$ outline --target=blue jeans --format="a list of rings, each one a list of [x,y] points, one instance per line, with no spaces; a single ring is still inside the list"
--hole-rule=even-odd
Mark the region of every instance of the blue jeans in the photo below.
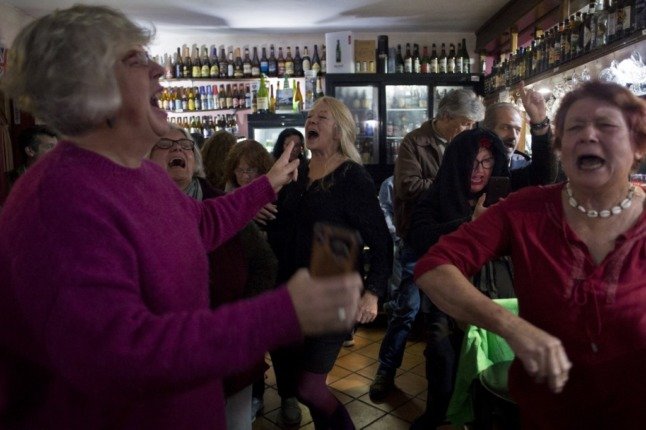
[[[415,253],[405,243],[400,249],[398,257],[401,264],[401,280],[398,290],[392,300],[384,305],[389,311],[389,317],[388,326],[379,351],[379,366],[378,373],[384,373],[392,376],[401,365],[407,339],[420,307],[420,291],[413,281],[413,273],[416,262]]]

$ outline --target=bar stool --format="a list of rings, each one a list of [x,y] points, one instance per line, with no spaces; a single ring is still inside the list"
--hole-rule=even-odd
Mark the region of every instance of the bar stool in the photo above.
[[[492,429],[503,430],[515,430],[520,428],[518,408],[516,404],[510,396],[508,386],[508,372],[512,361],[501,361],[493,364],[489,367],[479,373],[476,383],[474,385],[474,401],[475,417],[474,428],[477,430],[488,430]]]

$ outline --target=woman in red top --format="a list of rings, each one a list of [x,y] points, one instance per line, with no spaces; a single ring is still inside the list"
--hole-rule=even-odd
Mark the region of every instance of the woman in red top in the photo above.
[[[646,103],[619,85],[590,81],[565,96],[555,118],[555,148],[560,151],[563,169],[569,179],[565,183],[522,190],[489,209],[475,221],[444,237],[416,265],[416,283],[443,310],[457,319],[480,326],[504,336],[517,358],[510,372],[510,391],[519,405],[524,429],[607,428],[641,428],[646,420],[646,412],[642,404],[646,394],[646,365],[643,358],[646,350],[646,279],[643,272],[646,240],[645,192],[629,183],[629,174],[646,149]],[[480,294],[466,279],[487,261],[504,254],[512,255],[515,275],[515,289],[519,302],[520,316],[516,317]]]

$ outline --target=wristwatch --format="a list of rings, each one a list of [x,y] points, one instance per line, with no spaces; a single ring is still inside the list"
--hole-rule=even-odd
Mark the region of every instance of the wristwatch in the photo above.
[[[541,130],[546,127],[550,124],[550,118],[546,116],[544,120],[538,123],[534,123],[530,122],[530,130],[533,131],[537,131]]]

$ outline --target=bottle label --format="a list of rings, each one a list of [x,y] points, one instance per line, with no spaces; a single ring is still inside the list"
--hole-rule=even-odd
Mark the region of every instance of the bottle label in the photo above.
[[[243,74],[248,76],[251,75],[252,71],[252,68],[250,63],[244,63],[243,66]]]
[[[258,111],[267,111],[269,108],[269,102],[268,97],[257,96],[257,100],[256,102]]]
[[[321,67],[318,62],[317,64],[316,61],[314,64],[313,62],[311,69],[317,73],[318,75],[319,71],[320,73]]]
[[[432,58],[430,64],[430,73],[439,73],[439,67],[438,58],[436,57],[434,58]]]
[[[260,64],[260,72],[266,74],[268,73],[269,69],[269,65],[268,61],[261,61]]]
[[[251,75],[254,77],[259,77],[260,75],[260,68],[256,66],[253,66],[251,69]]]
[[[404,73],[412,73],[413,69],[412,68],[412,58],[406,58],[404,61]]]
[[[304,72],[311,70],[311,65],[310,60],[306,59],[305,58],[302,62],[302,68]]]

